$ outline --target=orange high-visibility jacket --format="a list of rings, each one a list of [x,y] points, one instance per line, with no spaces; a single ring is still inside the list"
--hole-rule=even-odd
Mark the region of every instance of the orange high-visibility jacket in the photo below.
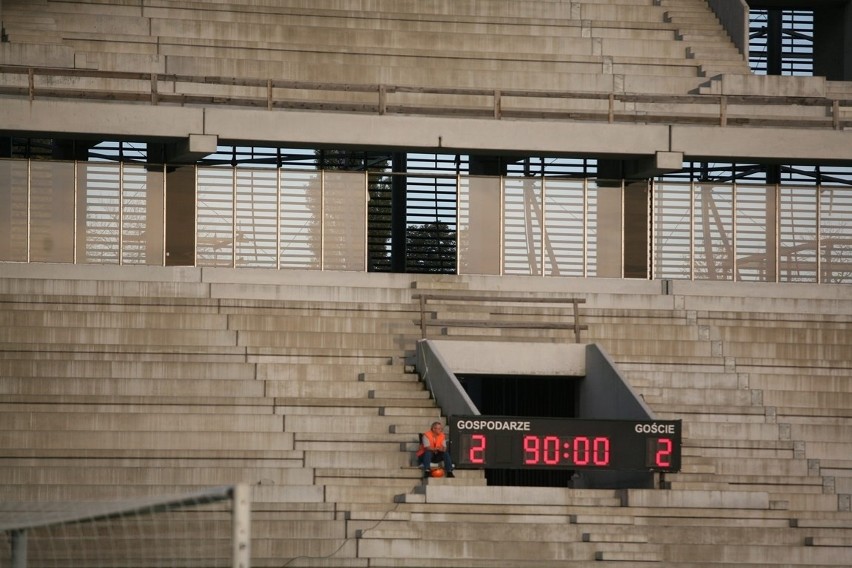
[[[429,442],[429,447],[434,448],[439,448],[443,449],[445,446],[445,433],[437,434],[437,435],[430,430],[423,434]],[[420,446],[416,455],[419,457],[425,453],[426,447],[424,445],[421,436],[421,441]]]

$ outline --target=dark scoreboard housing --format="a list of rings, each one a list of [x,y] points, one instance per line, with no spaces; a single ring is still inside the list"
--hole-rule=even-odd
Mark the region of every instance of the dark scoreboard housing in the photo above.
[[[502,416],[451,416],[449,420],[450,451],[455,467],[465,469],[589,469],[627,471],[678,472],[681,466],[681,442],[682,420],[606,420]]]

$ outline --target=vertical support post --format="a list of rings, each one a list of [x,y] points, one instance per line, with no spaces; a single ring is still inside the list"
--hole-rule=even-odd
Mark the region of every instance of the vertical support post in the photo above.
[[[737,251],[738,247],[737,214],[738,210],[737,206],[738,202],[737,191],[737,182],[734,180],[732,190],[732,234],[731,257],[732,279],[733,283],[739,281],[738,272],[738,256]]]
[[[455,208],[456,230],[456,258],[455,273],[460,275],[461,265],[461,255],[460,251],[462,250],[460,239],[461,239],[460,222],[460,218],[461,206],[460,202],[461,186],[461,176],[457,171],[455,181],[455,191],[456,203]]]
[[[237,186],[238,180],[237,167],[233,167],[232,172],[232,268],[236,268],[237,264],[237,220],[238,210],[237,203],[238,195]]]
[[[775,210],[774,214],[775,234],[774,252],[775,254],[775,278],[774,282],[780,282],[781,268],[781,248],[780,244],[781,238],[781,187],[780,183],[775,183]]]
[[[199,175],[198,166],[196,163],[193,167],[194,184],[194,188],[195,193],[193,201],[194,203],[194,216],[193,243],[193,266],[198,266],[198,235],[199,227],[198,223],[199,217]]]
[[[621,179],[620,206],[620,219],[621,229],[620,248],[620,257],[619,261],[620,269],[620,274],[619,278],[624,279],[625,277],[625,261],[626,255],[625,246],[626,224],[626,198],[627,184],[625,179]]]
[[[119,209],[118,214],[118,263],[121,267],[123,263],[123,247],[124,229],[123,225],[124,201],[124,174],[125,168],[123,162],[119,162],[119,194],[118,205]]]
[[[696,182],[693,180],[690,181],[690,208],[690,248],[689,259],[690,264],[689,269],[689,281],[695,281],[695,263],[696,253],[695,248],[696,244],[695,231],[695,204]]]
[[[500,263],[499,272],[500,277],[504,274],[505,264],[505,201],[505,176],[501,175],[500,178],[500,198],[499,209],[500,215],[499,240],[499,261]]]
[[[31,263],[31,235],[32,231],[31,228],[32,214],[31,210],[32,206],[32,200],[31,196],[32,188],[32,158],[27,160],[27,200],[26,225],[27,229],[26,242],[26,259],[27,263]]]
[[[250,568],[251,560],[251,523],[250,516],[251,500],[250,489],[247,484],[239,484],[233,487],[232,496],[232,526],[233,530],[232,547],[233,568]]]
[[[540,219],[541,227],[540,231],[541,235],[540,255],[541,275],[542,277],[546,276],[546,252],[548,235],[547,232],[547,218],[546,195],[546,179],[544,175],[541,178],[541,221]]]
[[[369,271],[370,251],[369,247],[370,227],[370,187],[369,170],[365,167],[364,174],[364,183],[363,187],[364,203],[364,217],[363,222],[364,229],[363,234],[364,238],[363,245],[365,253],[364,255],[363,270],[365,273]]]
[[[582,234],[583,244],[582,248],[583,252],[583,263],[582,274],[584,278],[588,278],[588,247],[589,243],[588,234],[588,212],[589,208],[588,203],[589,199],[588,192],[588,177],[584,177],[582,181],[583,186],[582,207],[582,221],[583,227]]]
[[[282,202],[281,197],[281,183],[282,169],[280,162],[276,166],[276,211],[275,215],[276,225],[276,269],[280,270],[281,266],[281,206]]]
[[[407,154],[400,152],[394,152],[392,156],[391,197],[391,271],[397,273],[405,273],[407,265]]]
[[[166,164],[162,163],[162,201],[163,205],[162,210],[162,235],[161,266],[167,266],[167,221],[168,205],[167,198],[168,180]],[[76,215],[76,197],[75,199],[75,217]],[[76,216],[75,218],[75,230],[76,228]],[[75,177],[75,184],[76,182],[76,175]]]
[[[27,535],[26,530],[22,529],[18,530],[14,530],[10,532],[11,558],[11,568],[27,568],[28,561],[27,558]]]
[[[151,86],[151,105],[157,105],[159,100],[158,91],[158,73],[152,73],[150,78]]]
[[[421,294],[419,298],[420,315],[421,329],[421,338],[426,340],[427,336],[426,313],[426,303],[427,299],[425,295]]]
[[[73,175],[74,179],[73,184],[73,224],[72,237],[73,241],[72,264],[77,264],[78,258],[78,225],[79,189],[79,160],[74,161]],[[164,240],[164,247],[165,245],[165,238]]]
[[[647,251],[647,279],[651,281],[654,277],[656,266],[656,220],[655,215],[656,207],[656,184],[653,178],[648,181],[649,198],[647,201],[648,206],[646,215],[649,221],[647,229],[647,238],[648,242]]]
[[[821,192],[821,185],[817,185],[815,189],[816,223],[816,244],[815,248],[816,260],[816,280],[817,284],[823,283],[822,264],[822,229]]]
[[[581,343],[581,327],[580,318],[577,299],[576,298],[572,300],[573,311],[574,331],[575,339],[575,343]]]

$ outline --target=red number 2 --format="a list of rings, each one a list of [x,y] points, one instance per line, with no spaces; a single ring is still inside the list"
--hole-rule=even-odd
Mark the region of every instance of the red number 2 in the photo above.
[[[473,434],[471,437],[472,444],[469,450],[469,459],[470,463],[478,464],[482,464],[485,460],[486,436],[481,434]]]
[[[671,439],[667,438],[659,438],[657,441],[657,450],[655,456],[655,462],[658,467],[667,467],[671,466],[671,459],[673,444]]]

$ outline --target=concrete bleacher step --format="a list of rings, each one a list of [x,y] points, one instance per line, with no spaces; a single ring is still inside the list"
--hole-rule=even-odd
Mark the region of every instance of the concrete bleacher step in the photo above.
[[[178,380],[158,379],[139,379],[133,380],[106,378],[45,378],[37,377],[21,378],[11,377],[0,383],[0,395],[39,395],[108,397],[113,396],[152,397],[164,396],[235,397],[244,398],[265,396],[263,382],[250,380],[210,379],[182,379]],[[108,398],[103,398],[102,402],[107,402]]]
[[[352,45],[364,42],[368,45],[381,43],[381,51],[364,56],[366,64],[362,70],[354,70],[357,60],[338,67],[325,63],[313,62],[313,68],[326,70],[325,78],[300,74],[297,65],[287,69],[264,68],[255,45],[244,45],[253,52],[240,57],[238,48],[232,45],[226,49],[238,53],[226,54],[223,41],[217,46],[190,46],[201,37],[239,37],[239,26],[251,26],[250,37],[256,37],[257,26],[268,26],[270,33],[264,34],[265,40],[287,28],[278,20],[294,16],[293,7],[288,8],[289,12],[280,16],[275,12],[247,9],[242,24],[231,21],[227,24],[210,19],[209,12],[193,7],[184,6],[181,11],[162,7],[149,7],[150,18],[137,18],[126,16],[108,16],[116,19],[116,25],[103,26],[109,34],[99,34],[97,46],[88,47],[84,38],[92,35],[91,27],[82,23],[89,20],[84,15],[62,14],[61,21],[66,22],[68,41],[79,50],[79,57],[102,69],[116,68],[121,57],[137,57],[125,60],[124,67],[136,71],[152,64],[155,54],[168,56],[170,72],[216,76],[224,74],[222,68],[227,67],[229,76],[272,77],[286,75],[296,80],[315,81],[334,76],[346,83],[345,73],[354,72],[350,81],[364,82],[367,73],[376,67],[376,57],[385,57],[395,45],[423,35],[424,46],[435,52],[441,48],[452,57],[438,58],[434,65],[441,68],[444,76],[451,75],[447,70],[447,63],[455,60],[463,62],[454,79],[456,87],[479,60],[471,50],[458,42],[472,42],[479,47],[488,42],[505,51],[507,65],[519,57],[519,48],[530,45],[530,38],[545,39],[557,46],[550,48],[564,58],[566,34],[563,30],[550,37],[524,29],[518,30],[517,26],[526,23],[516,15],[502,17],[495,23],[514,26],[515,35],[509,33],[513,28],[475,32],[469,29],[447,30],[447,25],[438,25],[428,30],[387,23],[423,21],[423,14],[417,14],[417,18],[389,16],[387,12],[333,11],[322,26],[319,19],[324,12],[302,7],[300,14],[311,14],[312,21],[305,20],[293,25],[286,37],[290,41],[303,35],[314,55],[330,41],[345,41],[346,50],[338,49],[328,56],[338,58],[345,55]],[[663,11],[647,4],[615,4],[578,3],[561,7],[556,19],[545,16],[554,9],[553,3],[542,3],[538,10],[529,10],[529,22],[543,29],[555,28],[554,22],[563,22],[562,30],[580,29],[580,40],[583,54],[595,51],[606,57],[615,57],[613,72],[630,74],[655,73],[661,77],[674,76],[677,66],[660,62],[658,71],[649,71],[661,54],[680,62],[690,77],[699,76],[697,65],[687,63],[683,46],[677,41],[667,39],[672,32],[672,26],[663,22]],[[150,42],[149,53],[122,53],[121,36],[117,31],[133,32],[135,25],[149,25],[158,42]],[[568,78],[568,73],[576,74],[580,69],[566,69],[566,76],[557,83],[553,82],[555,68],[543,69],[524,83],[552,89],[577,88],[578,81]],[[328,23],[347,19],[357,21],[378,16],[389,28],[378,34],[370,29],[359,35],[356,26],[334,27]],[[413,67],[408,77],[393,76],[394,65],[386,63],[380,66],[392,82],[407,84],[423,84],[427,77],[422,72],[428,65],[420,64]],[[506,80],[495,75],[493,80],[474,79],[469,86],[492,85],[496,87]],[[293,45],[284,44],[277,51],[266,49],[278,60],[293,49]],[[482,8],[478,8],[470,18],[481,31]],[[584,71],[591,79],[599,75],[601,61],[597,68]],[[146,35],[134,33],[132,44],[139,46]],[[696,87],[696,82],[674,87],[680,92]],[[522,39],[517,48],[504,45],[514,37]],[[111,38],[117,47],[105,49],[103,41]],[[447,18],[446,10],[439,10],[432,17]],[[318,33],[326,29],[327,40],[317,39]],[[658,92],[669,92],[672,87],[661,84]],[[459,6],[453,6],[454,19],[458,20]],[[155,62],[151,71],[165,72]],[[307,52],[297,54],[301,61],[310,56]],[[635,68],[619,65],[630,59]],[[598,87],[594,90],[606,92],[614,89]],[[171,31],[176,38],[173,43],[168,40]],[[367,82],[379,82],[379,78],[368,78]],[[633,34],[629,37],[623,34],[625,29]],[[218,49],[217,53],[210,55],[211,49]],[[253,13],[256,21],[247,18]],[[432,73],[430,81],[438,80]],[[393,15],[399,8],[391,8]],[[75,38],[75,25],[79,29]],[[458,57],[463,52],[467,57]],[[591,50],[587,45],[591,39]]]
[[[0,483],[11,485],[40,485],[63,484],[96,485],[106,484],[123,485],[163,485],[220,486],[242,483],[253,485],[310,485],[314,483],[314,470],[308,468],[286,467],[222,467],[194,467],[190,465],[183,467],[141,467],[137,465],[125,466],[113,461],[101,464],[90,464],[79,466],[63,464],[61,459],[51,465],[29,466],[13,466],[5,464],[0,472]]]
[[[309,379],[305,380],[266,380],[266,396],[279,397],[296,397],[319,398],[325,397],[342,398],[383,398],[428,399],[430,395],[424,388],[422,383],[404,382],[372,383],[349,380],[340,381],[324,380],[315,381]]]
[[[138,413],[97,413],[29,412],[13,411],[0,414],[0,429],[7,432],[28,430],[32,432],[39,431],[143,431],[151,432],[162,431],[187,432],[214,431],[257,432],[283,432],[285,417],[269,414],[228,414],[192,413],[188,410],[182,413],[169,413],[159,414],[154,412]]]
[[[765,405],[770,406],[793,408],[800,407],[804,408],[833,409],[840,412],[839,416],[849,416],[848,413],[844,414],[845,410],[852,409],[852,393],[823,391],[824,392],[811,392],[795,390],[764,390],[763,401]]]
[[[570,491],[560,488],[495,486],[496,487],[468,487],[449,484],[433,485],[428,484],[415,489],[415,494],[425,495],[425,503],[438,503],[475,504],[486,503],[506,505],[534,505],[538,506],[579,505],[615,506],[621,503],[621,499],[614,491],[598,490],[574,490]],[[401,502],[406,502],[408,495],[400,495],[397,499]]]
[[[142,450],[180,450],[186,448],[214,451],[222,447],[232,447],[250,450],[293,450],[293,434],[288,432],[201,431],[170,432],[168,436],[156,431],[110,431],[66,430],[57,432],[45,431],[10,431],[0,432],[3,448],[34,451],[64,449],[69,452],[98,449],[103,450],[119,450],[127,446],[128,440],[134,440],[134,446]]]
[[[678,387],[667,386],[665,387],[637,387],[643,398],[646,402],[664,407],[670,404],[681,404],[688,405],[703,404],[711,406],[751,407],[759,401],[759,397],[755,395],[761,391],[717,387],[711,390],[698,388]]]
[[[33,503],[55,501],[94,501],[115,500],[142,497],[158,497],[199,492],[208,487],[203,485],[194,486],[182,485],[92,485],[87,484],[77,485],[64,483],[59,485],[17,486],[0,486],[0,500],[7,502],[29,502]],[[266,502],[323,503],[323,487],[314,485],[284,485],[280,486],[252,486],[252,500]]]
[[[121,328],[117,329],[84,327],[29,327],[17,326],[0,328],[0,342],[22,345],[29,343],[38,344],[49,344],[118,345],[126,346],[139,344],[148,347],[160,345],[179,346],[231,347],[237,345],[237,334],[232,331],[195,329],[191,330],[173,329],[135,329]]]
[[[419,381],[418,375],[410,371],[408,367],[403,364],[394,364],[390,363],[369,365],[361,364],[348,364],[344,362],[328,363],[278,363],[264,362],[256,364],[256,378],[261,379],[284,380],[309,380],[314,381],[352,379],[374,382],[386,381],[415,382]]]
[[[424,429],[422,417],[392,416],[337,416],[333,411],[324,413],[316,412],[306,415],[295,415],[287,416],[285,420],[285,427],[288,432],[308,433],[313,432],[336,433],[353,433],[356,437],[367,434],[406,433],[412,433],[412,439]]]
[[[315,468],[337,468],[364,469],[367,463],[376,470],[397,470],[410,465],[410,455],[400,452],[378,454],[366,457],[362,454],[354,452],[342,452],[338,450],[325,451],[317,450],[312,450],[305,453],[305,466]]]
[[[796,391],[805,392],[819,392],[852,393],[852,379],[847,376],[820,376],[810,372],[803,374],[769,374],[757,372],[750,372],[745,375],[749,387],[764,390]]]
[[[189,411],[194,414],[249,415],[266,415],[275,413],[274,401],[270,399],[240,399],[233,397],[136,397],[110,396],[58,396],[46,395],[34,396],[0,395],[0,412],[49,412],[82,414],[87,413],[166,414],[182,414]]]
[[[86,360],[64,358],[55,360],[16,358],[0,358],[0,373],[5,377],[77,377],[102,378],[150,379],[160,378],[177,379],[191,378],[198,379],[211,378],[217,376],[234,380],[251,380],[255,378],[264,378],[262,374],[265,366],[248,363],[165,361],[130,361]]]
[[[228,317],[220,315],[184,313],[149,313],[136,311],[126,312],[81,310],[61,311],[29,308],[31,309],[6,309],[0,313],[0,325],[7,327],[52,327],[61,328],[70,327],[103,328],[110,329],[119,328],[140,329],[207,330],[228,330]]]
[[[338,415],[387,416],[409,416],[439,417],[441,412],[436,410],[434,400],[426,398],[412,399],[395,397],[385,398],[370,398],[360,399],[328,397],[314,398],[292,397],[276,397],[274,401],[276,413],[287,415],[313,414],[325,410],[334,409]]]

